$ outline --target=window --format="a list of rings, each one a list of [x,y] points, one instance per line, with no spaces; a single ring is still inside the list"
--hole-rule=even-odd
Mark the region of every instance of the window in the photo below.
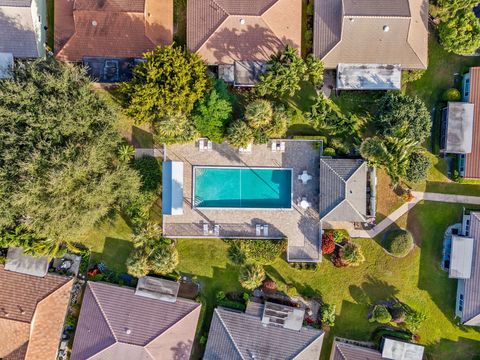
[[[41,16],[38,16],[38,21],[41,22]]]
[[[459,298],[461,299],[459,300],[463,300],[464,299],[463,294],[460,294]]]
[[[459,311],[462,312],[463,311],[463,307],[461,306],[459,306]]]

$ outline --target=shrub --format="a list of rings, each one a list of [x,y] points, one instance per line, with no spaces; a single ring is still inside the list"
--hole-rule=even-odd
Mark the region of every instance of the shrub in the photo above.
[[[253,142],[254,138],[254,134],[252,130],[245,121],[241,120],[236,120],[227,128],[227,141],[234,147],[240,148],[244,148]]]
[[[335,320],[336,305],[334,304],[323,304],[321,307],[321,313],[320,311],[321,318],[321,322],[326,325],[330,326],[334,326]]]
[[[140,175],[141,181],[141,191],[158,191],[162,176],[160,164],[156,158],[151,156],[144,156],[135,160],[133,164],[134,169],[137,170]]]
[[[402,229],[394,230],[387,233],[384,239],[383,244],[386,250],[391,254],[398,257],[404,257],[409,253],[412,248],[414,243],[413,238],[410,232]]]
[[[325,232],[322,236],[322,253],[325,254],[330,254],[334,252],[336,246],[333,238],[333,234],[330,232]]]
[[[245,119],[252,128],[257,129],[267,126],[271,122],[273,115],[273,109],[272,105],[269,101],[262,99],[258,99],[246,105],[245,112]]]
[[[386,324],[392,321],[392,317],[386,306],[382,305],[375,305],[372,310],[371,316],[369,320],[369,322],[377,322],[382,324]]]
[[[289,265],[294,268],[298,270],[310,270],[315,271],[318,269],[318,265],[317,263],[305,262],[290,262]]]
[[[443,100],[448,102],[451,101],[460,101],[461,99],[461,94],[459,90],[455,88],[449,88],[443,92],[442,97]]]
[[[409,330],[413,332],[416,332],[424,321],[425,321],[427,317],[424,313],[413,310],[415,309],[407,308],[404,323],[405,327]]]
[[[262,266],[258,264],[246,264],[240,268],[239,275],[239,282],[244,288],[248,290],[252,290],[260,286],[265,278],[265,272]]]
[[[290,286],[287,287],[287,295],[291,297],[296,297],[300,294],[298,294],[298,289],[297,291],[296,287],[290,285]]]
[[[396,323],[400,323],[404,322],[406,316],[406,312],[402,304],[398,303],[398,304],[393,305],[389,310],[392,317],[392,321]]]
[[[480,46],[480,21],[470,7],[462,11],[457,12],[440,23],[438,28],[439,32],[440,42],[446,51],[461,55],[469,55],[474,53]]]
[[[222,300],[226,298],[224,297],[226,297],[224,292],[223,291],[219,291],[218,293],[217,291],[216,298],[217,303]]]
[[[229,252],[229,259],[235,264],[243,264],[246,260],[266,265],[273,262],[285,252],[288,244],[286,240],[233,240]]]
[[[345,231],[335,230],[333,232],[333,239],[335,243],[339,243],[343,242],[343,240],[348,236],[345,233]]]
[[[424,76],[425,70],[403,70],[402,73],[402,77],[403,83],[409,83],[418,80]]]
[[[343,262],[348,266],[357,266],[361,264],[361,263],[365,261],[365,258],[363,254],[359,245],[354,243],[350,242],[343,247],[340,252],[340,256]]]
[[[266,279],[268,280],[265,280],[262,286],[263,291],[266,293],[274,293],[277,289],[278,286],[277,285],[275,281],[270,279]]]
[[[410,156],[409,164],[408,168],[406,172],[406,180],[412,182],[417,183],[427,178],[428,171],[431,165],[431,158],[422,151],[414,151]]]
[[[242,303],[237,301],[230,300],[226,298],[217,302],[217,305],[223,307],[232,309],[237,310],[244,311],[246,307],[245,304]]]
[[[335,149],[328,147],[327,147],[323,149],[323,156],[336,156],[336,152]]]
[[[227,256],[230,261],[235,265],[240,265],[244,264],[246,260],[246,256],[242,249],[241,248],[238,243],[234,242],[230,246],[228,250]]]

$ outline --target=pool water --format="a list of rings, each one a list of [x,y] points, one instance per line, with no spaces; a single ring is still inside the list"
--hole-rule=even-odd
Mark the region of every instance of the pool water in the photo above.
[[[291,208],[292,192],[292,169],[252,168],[224,167],[194,167],[194,207],[201,208],[285,208]]]

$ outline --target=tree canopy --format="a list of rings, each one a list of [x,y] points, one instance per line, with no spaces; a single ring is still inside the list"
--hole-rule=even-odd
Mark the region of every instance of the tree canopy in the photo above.
[[[57,243],[73,240],[104,218],[114,208],[127,204],[139,194],[140,180],[135,170],[116,159],[122,141],[116,130],[116,116],[92,89],[90,82],[83,69],[49,60],[22,64],[15,69],[13,79],[0,81],[0,193],[2,200],[0,204],[0,232],[20,225],[27,231],[35,233],[37,237],[48,239]]]
[[[462,55],[469,55],[474,53],[480,46],[480,21],[472,10],[473,6],[472,7],[455,11],[446,16],[438,26],[440,41],[443,47],[449,52],[450,52]]]
[[[272,56],[266,73],[261,76],[259,82],[256,86],[258,93],[262,96],[270,95],[275,97],[288,96],[292,96],[301,89],[300,81],[310,81],[316,86],[320,85],[323,80],[323,63],[318,59],[312,56],[308,57],[306,62],[299,56],[297,50],[287,45],[283,50]]]
[[[404,95],[399,92],[387,92],[380,100],[378,114],[375,120],[375,125],[380,134],[386,136],[392,136],[401,133],[402,137],[405,136],[420,143],[430,136],[431,126],[431,116],[423,101],[414,96]]]
[[[158,47],[145,54],[146,61],[139,64],[134,68],[134,75],[131,81],[123,84],[120,88],[127,114],[133,117],[140,123],[147,123],[152,125],[162,137],[171,138],[177,138],[182,136],[188,141],[192,134],[192,125],[188,118],[196,102],[204,96],[208,88],[208,79],[206,73],[206,65],[198,55],[182,48],[171,45],[172,46]]]

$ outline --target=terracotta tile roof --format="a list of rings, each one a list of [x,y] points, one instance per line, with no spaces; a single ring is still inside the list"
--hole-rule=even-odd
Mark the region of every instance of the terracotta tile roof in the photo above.
[[[164,45],[172,43],[173,25],[173,0],[167,0],[68,0],[56,0],[55,5],[55,55],[59,60],[78,62],[85,56],[112,57],[142,57],[144,53],[152,49],[157,45]]]
[[[257,60],[264,61],[268,60],[272,54],[277,52],[288,44],[300,49],[301,37],[301,13],[302,5],[301,0],[260,0],[255,2],[244,0],[190,0],[187,4],[187,45],[190,50],[195,51],[209,64],[231,64],[237,61]]]
[[[0,335],[0,357],[6,360],[15,359],[52,359],[56,357],[61,333],[70,296],[73,279],[48,273],[44,278],[7,271],[0,264],[0,284],[2,284],[2,291],[0,291]],[[9,334],[5,338],[3,334]]]
[[[472,139],[472,149],[470,154],[466,154],[465,165],[465,178],[480,178],[480,67],[474,67],[470,69],[470,89],[469,102],[474,104],[473,136]]]
[[[96,359],[108,360],[138,359],[161,359],[188,358],[191,350],[201,306],[193,301],[178,298],[175,303],[167,302],[135,295],[135,288],[121,287],[109,284],[88,282],[84,295],[80,316],[76,332],[71,356],[71,360]]]
[[[363,1],[355,0],[346,0],[342,4],[342,0],[315,0],[314,30],[314,53],[323,60],[326,68],[336,68],[339,63],[360,64],[399,64],[406,69],[426,69],[428,60],[428,0],[367,0]]]

